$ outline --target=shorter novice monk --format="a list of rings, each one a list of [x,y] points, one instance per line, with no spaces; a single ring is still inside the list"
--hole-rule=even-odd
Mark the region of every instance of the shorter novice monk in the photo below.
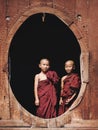
[[[67,73],[67,75],[63,76],[61,79],[61,91],[59,104],[59,108],[58,115],[60,115],[64,113],[71,105],[74,101],[75,100],[80,88],[80,77],[78,76],[79,75],[73,72],[75,68],[75,64],[73,60],[69,60],[65,62],[65,70]]]

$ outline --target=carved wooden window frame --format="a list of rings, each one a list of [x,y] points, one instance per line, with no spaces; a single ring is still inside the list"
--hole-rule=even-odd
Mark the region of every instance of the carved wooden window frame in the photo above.
[[[81,50],[80,62],[81,80],[82,82],[80,91],[77,98],[70,108],[69,109],[69,110],[62,115],[58,117],[51,119],[43,119],[35,116],[31,114],[23,108],[22,108],[24,116],[23,117],[27,116],[27,120],[26,118],[23,118],[23,121],[28,123],[29,124],[33,127],[52,127],[59,126],[57,127],[64,125],[66,122],[66,117],[70,112],[71,111],[77,107],[82,100],[83,97],[86,89],[86,87],[89,81],[89,53],[85,45],[86,45],[84,37],[83,37],[81,32],[82,32],[74,22],[66,15],[68,13],[64,12],[60,11],[60,10],[47,7],[33,7],[33,8],[26,11],[23,14],[17,21],[13,26],[9,32],[8,35],[6,42],[6,45],[4,53],[4,58],[6,62],[4,63],[8,63],[8,57],[9,47],[14,34],[25,20],[30,16],[34,14],[41,13],[45,12],[46,13],[54,14],[55,15],[59,18],[72,30],[76,37],[79,43]],[[8,83],[10,95],[13,96],[14,96],[11,89],[10,84]],[[6,64],[3,68],[4,73],[6,70]],[[17,105],[19,105],[18,101],[16,101]],[[8,80],[9,79],[5,78],[5,83],[7,79]],[[58,123],[60,121],[63,123]],[[7,72],[7,76],[8,78],[8,74]],[[29,120],[28,118],[29,116]]]

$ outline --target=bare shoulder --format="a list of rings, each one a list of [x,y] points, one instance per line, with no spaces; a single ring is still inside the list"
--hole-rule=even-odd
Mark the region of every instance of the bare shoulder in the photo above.
[[[68,76],[66,75],[62,77],[61,80],[62,81]]]
[[[39,75],[41,74],[36,74],[35,77],[35,79],[39,79]]]

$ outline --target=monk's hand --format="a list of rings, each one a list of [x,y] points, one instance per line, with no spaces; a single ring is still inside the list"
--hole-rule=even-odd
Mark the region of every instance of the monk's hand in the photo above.
[[[60,97],[59,105],[62,105],[63,103],[62,97],[61,99]]]
[[[72,100],[71,99],[67,99],[65,104],[68,105],[66,104],[70,104],[68,103]]]
[[[39,99],[35,100],[35,105],[38,106],[39,106]]]

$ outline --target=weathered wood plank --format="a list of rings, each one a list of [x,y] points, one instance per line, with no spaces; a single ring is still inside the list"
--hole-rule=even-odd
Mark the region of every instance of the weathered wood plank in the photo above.
[[[25,123],[21,120],[0,120],[0,127],[20,127],[24,126],[25,127],[30,126],[26,123]]]

